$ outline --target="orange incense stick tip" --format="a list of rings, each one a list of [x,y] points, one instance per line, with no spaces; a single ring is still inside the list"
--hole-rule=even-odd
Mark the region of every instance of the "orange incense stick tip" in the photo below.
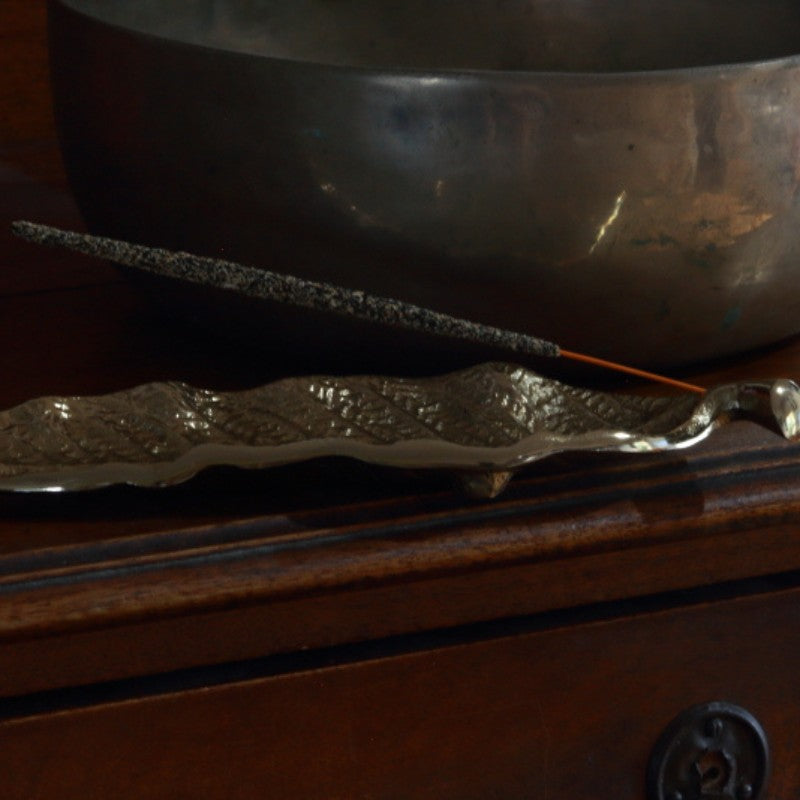
[[[583,354],[561,349],[559,354],[565,358],[624,373],[665,384],[683,390],[705,395],[706,390],[699,386],[635,368]]]

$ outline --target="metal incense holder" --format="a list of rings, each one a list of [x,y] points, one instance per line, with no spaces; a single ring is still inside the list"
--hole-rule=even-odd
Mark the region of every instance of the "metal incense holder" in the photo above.
[[[219,465],[260,468],[325,456],[344,456],[393,467],[448,470],[457,474],[470,492],[482,496],[498,495],[516,470],[555,453],[579,451],[641,453],[689,448],[734,416],[747,416],[779,427],[785,437],[796,440],[800,434],[800,388],[791,381],[720,386],[702,396],[645,397],[610,394],[572,387],[511,364],[487,364],[447,375],[419,380],[371,376],[290,378],[243,392],[218,392],[177,383],[157,383],[98,397],[53,397],[34,400],[0,413],[0,489],[19,491],[72,491],[123,483],[141,486],[163,486],[186,480],[204,468]]]
[[[721,386],[708,391],[692,386],[677,396],[655,397],[610,394],[569,386],[514,364],[487,364],[436,378],[419,379],[370,376],[289,378],[245,392],[218,392],[174,382],[151,384],[99,397],[54,397],[29,401],[0,415],[0,490],[55,491],[86,489],[120,483],[144,486],[175,484],[212,465],[264,467],[324,456],[345,456],[394,467],[444,469],[456,472],[471,493],[492,497],[501,491],[515,470],[555,453],[577,451],[641,453],[686,448],[700,441],[733,416],[744,415],[776,425],[787,439],[800,437],[800,388],[790,380]],[[53,229],[31,223],[14,223],[15,233],[40,243],[62,245],[176,279],[211,283],[229,290],[335,312],[360,315],[364,319],[507,345],[512,350],[556,357],[561,353],[556,344],[480,325],[407,304],[239,265]]]

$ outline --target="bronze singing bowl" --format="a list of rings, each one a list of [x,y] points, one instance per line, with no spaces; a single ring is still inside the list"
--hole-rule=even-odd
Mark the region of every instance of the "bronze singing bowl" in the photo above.
[[[50,29],[55,103],[69,176],[88,225],[96,233],[233,259],[396,297],[468,318],[551,338],[566,347],[642,364],[673,364],[739,352],[800,331],[800,5],[794,0],[478,0],[226,0],[50,0]]]

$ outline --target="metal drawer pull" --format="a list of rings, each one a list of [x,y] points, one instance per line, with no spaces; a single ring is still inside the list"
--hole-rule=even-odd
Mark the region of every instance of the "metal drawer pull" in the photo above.
[[[769,752],[766,736],[760,724],[750,712],[738,706],[724,702],[713,702],[689,708],[671,722],[658,741],[650,757],[647,776],[647,800],[759,800],[765,787],[769,768]]]

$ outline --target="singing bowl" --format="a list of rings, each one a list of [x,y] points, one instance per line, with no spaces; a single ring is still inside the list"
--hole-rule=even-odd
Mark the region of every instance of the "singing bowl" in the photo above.
[[[49,29],[55,106],[68,174],[89,229],[95,233],[227,258],[396,297],[475,320],[529,332],[569,347],[641,364],[674,364],[734,353],[781,339],[800,329],[800,6],[795,0],[499,0],[123,0],[51,0]]]

